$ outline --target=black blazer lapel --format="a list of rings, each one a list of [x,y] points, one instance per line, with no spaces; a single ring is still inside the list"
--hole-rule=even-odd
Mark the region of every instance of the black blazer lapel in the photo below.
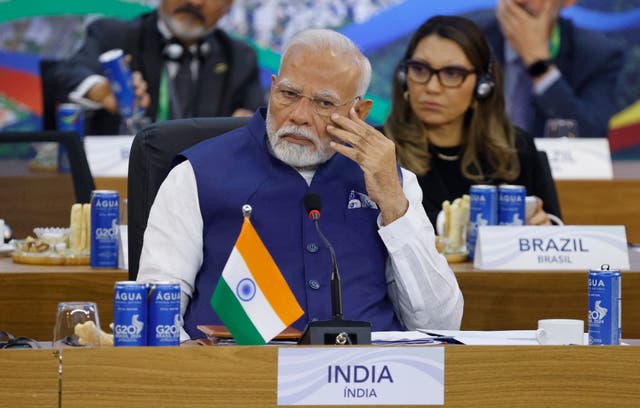
[[[194,112],[196,116],[227,116],[231,114],[229,104],[224,102],[228,99],[226,85],[227,84],[231,68],[226,47],[214,36],[209,37],[208,41],[211,47],[211,51],[208,55],[201,63],[198,78],[196,105]]]

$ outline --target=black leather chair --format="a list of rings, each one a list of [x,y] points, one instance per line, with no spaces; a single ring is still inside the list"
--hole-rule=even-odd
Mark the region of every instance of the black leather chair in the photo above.
[[[561,219],[562,219],[560,205],[555,184],[554,182],[549,185],[545,185],[547,201],[543,203],[546,212],[554,215]],[[542,175],[540,175],[542,180],[553,180],[550,166],[547,155],[545,151],[538,151],[538,160]]]
[[[58,88],[57,82],[55,78],[55,71],[58,66],[58,61],[51,59],[42,59],[39,63],[43,103],[43,114],[42,118],[44,130],[56,130],[57,126],[56,121],[57,105],[65,101],[66,99],[66,95],[61,95],[61,92]]]
[[[91,193],[95,188],[94,181],[87,160],[83,144],[76,132],[60,131],[35,131],[31,132],[0,132],[0,143],[25,143],[48,142],[57,142],[66,147],[68,154],[75,194],[77,203],[89,203]]]
[[[184,150],[201,141],[227,132],[247,124],[250,118],[222,117],[218,118],[197,118],[173,120],[154,124],[145,128],[136,135],[132,144],[129,159],[128,182],[128,238],[129,280],[135,280],[138,272],[140,255],[143,243],[143,237],[146,227],[150,209],[161,184],[171,169],[175,156]]]

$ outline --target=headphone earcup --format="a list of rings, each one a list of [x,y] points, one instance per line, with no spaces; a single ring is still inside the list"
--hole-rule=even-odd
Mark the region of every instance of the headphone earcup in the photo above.
[[[481,100],[487,99],[491,94],[495,86],[495,84],[489,75],[485,73],[480,76],[477,81],[475,89],[475,95],[476,99]]]
[[[165,59],[176,62],[181,62],[185,55],[185,49],[183,45],[176,41],[172,40],[165,45],[162,51],[162,54]],[[201,59],[206,59],[211,52],[211,46],[208,42],[204,42],[199,44],[197,50],[197,57]]]
[[[198,50],[198,57],[201,59],[206,59],[209,55],[211,52],[211,45],[207,42],[203,42],[199,45]]]
[[[163,57],[167,59],[172,61],[179,62],[182,58],[184,54],[184,47],[180,44],[176,42],[168,42],[164,47],[162,51]]]
[[[403,70],[398,70],[396,76],[398,82],[403,85],[406,85],[407,78],[406,77],[406,72]]]
[[[396,75],[396,79],[402,88],[403,90],[407,90],[407,75],[405,70],[401,68],[397,70]]]

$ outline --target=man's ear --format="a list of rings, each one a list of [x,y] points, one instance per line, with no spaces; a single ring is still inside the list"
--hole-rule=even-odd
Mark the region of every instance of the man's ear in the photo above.
[[[363,98],[358,101],[355,106],[354,109],[361,120],[365,120],[366,118],[369,114],[372,107],[373,101],[370,99],[365,99]]]

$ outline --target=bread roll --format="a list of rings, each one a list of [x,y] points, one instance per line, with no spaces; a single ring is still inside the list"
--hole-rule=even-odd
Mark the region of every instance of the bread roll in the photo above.
[[[76,203],[71,206],[70,221],[70,229],[69,242],[71,250],[73,254],[80,254],[83,250],[84,246],[81,237],[83,229],[82,216],[82,204]]]
[[[84,253],[88,254],[90,253],[91,235],[91,205],[87,203],[82,205],[82,221],[83,225],[81,239],[83,251]]]

